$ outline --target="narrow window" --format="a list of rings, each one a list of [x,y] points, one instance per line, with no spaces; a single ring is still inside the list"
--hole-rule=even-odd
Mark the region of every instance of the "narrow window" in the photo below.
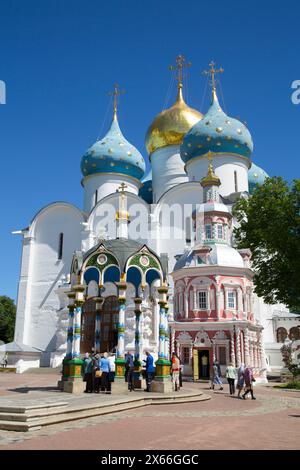
[[[222,365],[226,365],[227,361],[226,360],[226,348],[221,346],[219,346],[219,364]]]
[[[183,363],[184,365],[188,365],[189,363],[189,349],[188,347],[184,347],[183,350]]]
[[[206,308],[207,310],[207,292],[205,291],[201,291],[198,293],[199,305],[199,309],[205,310]]]
[[[207,239],[211,239],[212,237],[212,229],[211,225],[205,225],[205,238]]]
[[[94,205],[96,205],[98,201],[98,189],[95,190],[94,201]]]
[[[58,260],[61,260],[63,255],[63,233],[60,233],[59,236],[58,253]]]
[[[238,182],[237,175],[237,171],[234,171],[234,182],[235,192],[238,192]]]
[[[185,221],[185,228],[186,244],[189,245],[191,244],[191,218],[189,217],[187,217]]]
[[[230,309],[234,309],[236,308],[235,304],[236,306],[236,299],[235,292],[231,291],[232,292],[228,292],[228,308]]]
[[[218,239],[222,239],[224,238],[223,235],[223,226],[222,224],[218,224],[217,227],[217,231]]]

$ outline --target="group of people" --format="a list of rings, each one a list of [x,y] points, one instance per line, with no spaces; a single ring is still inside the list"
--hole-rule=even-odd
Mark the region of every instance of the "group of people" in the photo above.
[[[252,368],[249,366],[245,367],[245,364],[241,364],[238,368],[234,367],[233,363],[230,363],[226,369],[225,376],[229,385],[229,391],[231,396],[235,395],[235,384],[237,380],[237,386],[238,393],[237,397],[240,399],[246,399],[246,396],[250,393],[252,399],[255,400],[256,399],[253,393],[253,384],[255,380]],[[211,388],[214,389],[215,385],[219,385],[221,390],[223,390],[223,383],[221,377],[221,369],[219,364],[216,360],[213,365],[212,372],[212,381]],[[242,390],[244,392],[242,395]]]
[[[85,393],[97,393],[104,392],[107,394],[111,394],[111,383],[114,382],[115,372],[115,355],[112,353],[108,353],[106,352],[101,355],[101,354],[97,352],[91,354],[86,352],[83,363],[83,367],[84,381],[86,382],[86,386]]]
[[[135,383],[134,360],[134,356],[132,352],[128,352],[125,356],[125,380],[128,384],[128,389],[131,393],[135,388]],[[151,389],[151,384],[153,380],[155,374],[155,370],[154,359],[150,352],[146,351],[146,358],[147,359],[143,360],[144,366],[144,374],[146,382],[146,387],[145,391],[150,393]]]

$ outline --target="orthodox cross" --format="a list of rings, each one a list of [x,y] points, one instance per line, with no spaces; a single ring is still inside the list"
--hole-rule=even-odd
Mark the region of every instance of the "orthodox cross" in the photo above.
[[[182,87],[183,79],[183,69],[186,68],[190,67],[192,64],[191,62],[186,63],[185,61],[185,57],[182,55],[178,55],[176,58],[176,65],[173,65],[169,66],[169,70],[174,71],[172,70],[177,70],[177,74],[175,77],[178,82],[178,88],[180,88]]]
[[[123,195],[125,191],[125,190],[127,187],[127,186],[123,181],[120,185],[120,186],[117,190],[117,191],[122,193]]]
[[[113,96],[113,113],[115,118],[117,114],[118,102],[118,98],[120,95],[125,93],[125,91],[124,90],[120,90],[119,86],[120,85],[116,83],[115,82],[113,91],[109,92],[108,94],[111,96]]]
[[[209,64],[210,69],[209,70],[205,70],[204,69],[203,74],[212,76],[211,77],[211,84],[214,91],[216,88],[216,82],[215,75],[219,73],[223,73],[224,71],[224,70],[221,66],[219,69],[215,68],[215,64],[212,60]]]

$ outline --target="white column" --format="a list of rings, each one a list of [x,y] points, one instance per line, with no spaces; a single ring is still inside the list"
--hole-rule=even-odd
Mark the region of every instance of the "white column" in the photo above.
[[[171,327],[171,353],[175,352],[175,331],[173,327]]]
[[[186,287],[184,294],[184,310],[186,320],[188,318],[189,308],[189,293],[187,288]]]
[[[231,361],[235,367],[236,364],[235,351],[234,345],[235,347],[234,340],[234,332],[232,329],[230,332],[231,337],[230,338],[231,354]]]
[[[164,356],[166,360],[169,360],[170,356],[170,332],[168,318],[168,307],[166,307],[165,310],[165,323],[164,321],[165,329],[165,337],[164,352]]]
[[[216,291],[216,308],[217,318],[220,319],[220,296],[221,294],[219,286],[217,286]]]
[[[196,310],[197,310],[197,293],[196,288],[197,287],[193,286],[193,309]]]

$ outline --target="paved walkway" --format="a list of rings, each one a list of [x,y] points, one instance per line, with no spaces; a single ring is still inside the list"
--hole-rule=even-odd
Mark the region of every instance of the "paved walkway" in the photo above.
[[[38,431],[27,433],[7,431],[0,431],[0,449],[106,449],[166,449],[277,449],[300,449],[300,392],[290,392],[273,389],[269,387],[257,386],[255,392],[257,400],[239,400],[228,395],[227,385],[223,392],[207,390],[207,384],[196,384],[190,383],[185,386],[194,390],[200,389],[211,395],[212,399],[204,402],[186,404],[154,405],[133,410],[49,426]],[[20,396],[22,392],[33,398],[43,396],[43,387],[53,387],[56,383],[57,377],[50,375],[35,374],[19,375],[5,374],[5,378],[0,375],[0,399],[6,395],[6,399]]]

